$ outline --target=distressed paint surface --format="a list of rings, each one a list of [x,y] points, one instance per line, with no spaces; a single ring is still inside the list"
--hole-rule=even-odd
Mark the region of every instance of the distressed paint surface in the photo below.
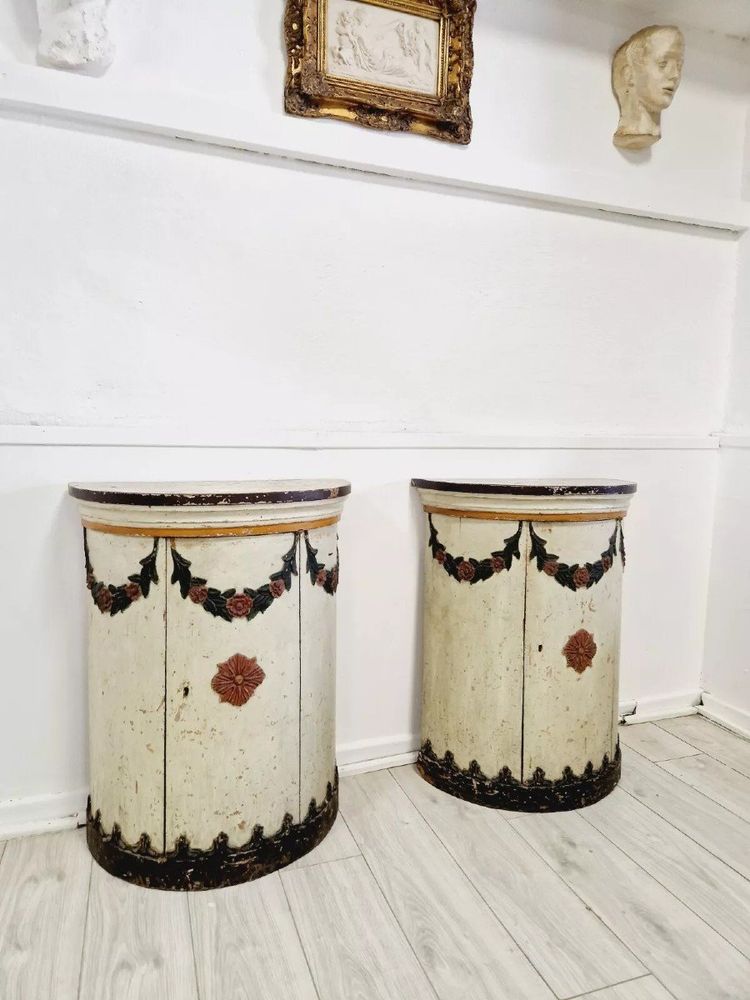
[[[523,627],[525,575],[528,558],[528,532],[524,531],[520,541],[521,560],[489,579],[473,584],[453,580],[425,547],[425,573],[423,655],[424,660],[422,742],[429,740],[438,757],[451,750],[459,767],[465,768],[476,758],[487,775],[493,775],[506,765],[518,776],[521,766]],[[517,522],[486,521],[437,515],[432,516],[441,543],[454,555],[481,559],[504,547],[505,539],[517,531]]]
[[[179,836],[187,836],[193,849],[208,850],[219,832],[227,833],[230,847],[246,843],[256,823],[262,825],[267,836],[278,831],[286,812],[299,822],[299,708],[300,698],[298,577],[294,577],[291,589],[251,622],[241,618],[228,622],[205,613],[204,608],[181,596],[176,584],[168,587],[167,682],[167,728],[166,847],[170,850]],[[282,555],[291,547],[291,533],[238,538],[178,539],[178,552],[192,563],[192,571],[220,589],[256,587],[279,569]],[[236,653],[256,658],[266,677],[245,704],[237,706],[221,701],[210,685],[218,665]],[[303,802],[303,815],[309,803]]]
[[[524,701],[524,742],[523,781],[529,780],[536,768],[543,768],[548,779],[557,780],[567,766],[579,775],[590,760],[597,769],[606,753],[613,760],[617,736],[617,704],[622,564],[618,554],[610,569],[597,584],[574,591],[561,585],[529,562],[527,584]],[[612,521],[535,524],[535,531],[547,541],[547,548],[567,564],[594,562],[606,548],[616,523]],[[592,634],[597,647],[591,663],[580,673],[568,666],[563,648],[580,629]]]
[[[336,596],[325,592],[322,586],[312,584],[307,568],[307,554],[302,540],[299,583],[300,593],[301,656],[300,743],[300,802],[303,816],[312,798],[319,804],[324,800],[328,783],[334,781],[335,770],[336,622]],[[335,566],[337,559],[337,529],[336,525],[308,532],[309,544],[317,551],[315,559],[329,570]]]
[[[87,594],[88,619],[90,782],[93,807],[101,811],[103,827],[107,830],[119,823],[124,839],[134,843],[146,832],[154,844],[161,847],[163,836],[164,745],[164,663],[165,603],[167,586],[166,542],[160,541],[157,559],[158,584],[153,584],[148,598],[141,597],[118,615],[102,614]],[[139,569],[139,562],[153,548],[151,539],[105,535],[94,531],[89,532],[89,555],[99,580],[118,585]]]

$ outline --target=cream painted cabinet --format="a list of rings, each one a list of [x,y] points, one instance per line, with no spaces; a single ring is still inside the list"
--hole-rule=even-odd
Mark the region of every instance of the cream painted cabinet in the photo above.
[[[89,674],[91,789],[86,833],[92,854],[110,873],[142,885],[172,889],[202,889],[249,880],[286,865],[314,847],[330,829],[338,810],[335,752],[335,596],[338,584],[337,523],[349,485],[344,482],[292,482],[269,483],[71,485],[82,514],[89,607]]]
[[[424,591],[422,745],[417,766],[425,779],[451,794],[489,806],[530,811],[571,809],[597,801],[615,787],[621,770],[617,731],[621,583],[625,560],[623,521],[636,484],[615,481],[510,483],[414,480],[425,509],[427,522]]]

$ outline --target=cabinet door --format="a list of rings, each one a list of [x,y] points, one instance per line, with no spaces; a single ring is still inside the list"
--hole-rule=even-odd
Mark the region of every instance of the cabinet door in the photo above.
[[[519,540],[521,561],[513,560],[511,566],[479,582],[459,581],[446,571],[446,564],[426,547],[423,647],[424,662],[422,740],[429,740],[438,757],[451,750],[459,767],[465,770],[474,758],[488,777],[494,777],[502,767],[509,767],[515,776],[520,774],[523,677],[523,630],[524,592],[528,539],[525,530]],[[518,531],[518,522],[431,515],[439,546],[455,558],[482,560],[505,547],[506,541]]]
[[[619,554],[610,555],[611,564],[598,582],[574,590],[562,585],[567,575],[564,567],[594,565],[608,551],[617,522],[613,521],[531,524],[549,558],[546,573],[533,558],[528,566],[524,700],[523,781],[528,781],[539,767],[551,781],[560,778],[565,767],[580,775],[589,761],[598,770],[606,753],[612,761],[617,737],[618,669],[620,634],[620,601],[622,566]],[[564,569],[554,576],[555,565]]]
[[[336,616],[336,589],[338,581],[337,527],[333,525],[308,532],[309,550],[303,539],[301,574],[301,712],[300,727],[301,749],[300,806],[303,818],[313,797],[320,806],[326,795],[328,783],[335,780]],[[312,570],[318,565],[317,581],[314,585],[308,567],[308,559]]]
[[[90,792],[93,812],[101,811],[101,824],[106,833],[117,823],[127,844],[135,844],[143,833],[148,835],[155,850],[163,849],[164,731],[164,650],[166,590],[168,586],[165,541],[141,537],[127,537],[89,530],[87,536],[91,572],[97,583],[105,585],[104,592],[94,588],[92,595],[99,593],[99,606],[89,597],[89,659]],[[142,560],[152,557],[158,582],[151,581],[146,597],[127,578],[143,572]],[[123,606],[124,586],[135,599]],[[120,592],[113,596],[110,583]]]
[[[248,841],[256,823],[262,825],[267,836],[279,830],[286,812],[299,821],[299,714],[300,708],[299,575],[288,575],[289,583],[263,612],[247,620],[250,609],[245,588],[261,593],[292,559],[299,568],[299,542],[292,533],[248,537],[174,540],[170,557],[170,571],[175,564],[179,581],[168,588],[166,759],[166,841],[168,850],[184,834],[193,848],[208,849],[219,833],[226,833],[232,847]],[[234,588],[234,597],[223,595]]]

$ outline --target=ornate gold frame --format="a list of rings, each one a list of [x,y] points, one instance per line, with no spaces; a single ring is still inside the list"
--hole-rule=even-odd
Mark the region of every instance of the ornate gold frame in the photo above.
[[[291,114],[304,117],[329,117],[383,130],[409,131],[455,143],[468,144],[471,137],[472,123],[469,96],[473,67],[473,49],[472,32],[476,0],[357,0],[364,4],[437,20],[440,26],[440,65],[438,73],[438,94],[434,96],[329,75],[326,71],[325,31],[328,0],[286,0],[285,31],[288,59],[285,93],[285,110]]]

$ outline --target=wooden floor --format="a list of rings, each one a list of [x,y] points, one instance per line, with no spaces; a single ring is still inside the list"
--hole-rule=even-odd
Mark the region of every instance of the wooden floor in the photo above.
[[[332,833],[318,849],[288,869],[251,884],[212,892],[182,894],[140,889],[114,879],[90,861],[81,831],[11,841],[0,847],[0,1000],[341,1000],[641,1000],[750,1000],[750,744],[698,716],[622,729],[623,775],[620,787],[603,802],[576,813],[523,815],[474,807],[436,791],[408,767],[343,779],[341,814]]]

